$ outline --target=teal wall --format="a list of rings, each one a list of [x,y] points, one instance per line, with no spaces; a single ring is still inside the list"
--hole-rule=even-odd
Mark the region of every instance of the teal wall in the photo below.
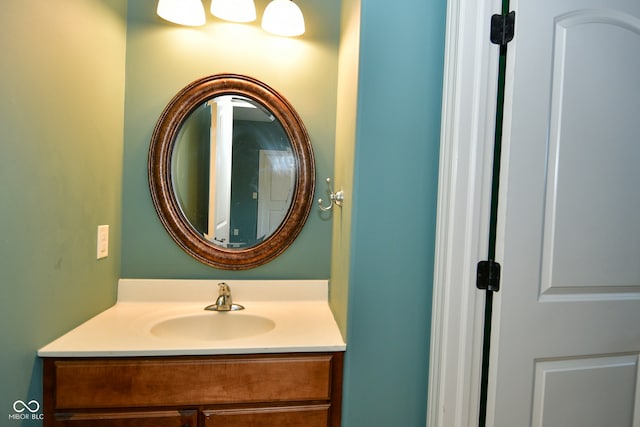
[[[148,189],[147,172],[147,158],[149,143],[155,124],[165,105],[185,85],[204,76],[225,72],[244,74],[260,79],[284,95],[300,115],[308,130],[316,158],[318,184],[333,173],[336,103],[337,58],[339,34],[340,0],[325,0],[304,2],[307,31],[301,38],[284,38],[270,35],[260,29],[259,22],[243,25],[223,22],[207,13],[207,23],[204,27],[188,28],[170,24],[155,15],[155,1],[130,1],[128,11],[123,181],[123,229],[122,278],[196,278],[327,279],[330,273],[331,218],[314,209],[301,233],[290,248],[269,264],[248,271],[228,271],[215,269],[200,263],[182,251],[163,228],[155,212]],[[259,19],[269,0],[256,0]],[[318,185],[316,198],[326,195],[324,185]]]
[[[345,369],[343,426],[426,426],[427,386],[435,232],[441,98],[444,45],[445,0],[409,0],[393,4],[371,0],[360,0],[360,5],[345,0],[347,12],[360,9],[359,49],[357,106],[341,99],[347,112],[355,110],[356,117],[352,177],[345,167],[344,179],[352,188],[347,200],[352,206],[349,230],[338,218],[334,226],[333,258],[349,264],[335,267],[336,277],[332,276],[332,292],[348,293],[348,310],[336,317],[346,319],[347,348]],[[341,155],[349,158],[351,148],[337,151],[336,165],[344,164]],[[339,76],[350,79],[355,66]],[[348,279],[348,289],[344,289],[345,275]]]
[[[36,357],[37,349],[114,303],[116,283],[120,272],[121,196],[124,102],[124,68],[126,37],[126,0],[81,0],[67,1],[13,0],[3,2],[0,19],[0,166],[0,337],[0,426],[37,425],[41,423],[10,420],[15,400],[41,401],[41,363]],[[110,224],[110,257],[96,261],[96,237],[98,224]]]

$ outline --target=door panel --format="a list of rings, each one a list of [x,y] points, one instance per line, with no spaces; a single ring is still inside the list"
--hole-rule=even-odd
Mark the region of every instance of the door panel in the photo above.
[[[640,188],[640,3],[636,0],[530,0],[511,3],[517,15],[516,36],[508,48],[503,155],[496,258],[503,264],[501,292],[495,294],[487,419],[490,426],[639,426],[637,361],[640,348]],[[608,413],[605,424],[596,422]]]
[[[545,360],[536,362],[532,427],[545,427],[577,425],[584,427],[599,427],[632,426],[635,402],[635,396],[638,396],[638,356],[612,356],[608,357],[561,360]]]
[[[633,27],[628,16],[602,11],[585,10],[559,17],[556,21],[553,60],[549,147],[547,172],[542,293],[547,295],[570,294],[577,296],[585,293],[640,292],[640,264],[635,257],[640,251],[640,222],[636,218],[640,208],[640,193],[637,188],[640,157],[640,130],[638,90],[633,91],[640,75],[640,61],[627,61],[626,56],[630,54],[640,56],[640,28]],[[628,64],[628,67],[610,67],[610,64]]]

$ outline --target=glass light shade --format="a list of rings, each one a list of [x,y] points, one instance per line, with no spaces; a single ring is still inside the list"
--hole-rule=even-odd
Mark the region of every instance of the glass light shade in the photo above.
[[[201,0],[158,0],[157,15],[166,20],[178,24],[192,26],[200,26],[206,23],[205,11]]]
[[[256,10],[254,0],[212,0],[210,11],[215,16],[221,19],[234,22],[251,22],[256,20]]]
[[[303,14],[299,7],[292,0],[272,0],[267,6],[264,13],[262,21],[262,27],[265,31],[282,36],[297,36],[305,33],[305,26]]]

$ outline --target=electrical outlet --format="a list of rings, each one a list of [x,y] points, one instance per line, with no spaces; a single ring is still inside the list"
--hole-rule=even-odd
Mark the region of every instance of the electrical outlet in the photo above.
[[[109,240],[109,225],[99,225],[97,231],[97,259],[105,258],[108,256]]]

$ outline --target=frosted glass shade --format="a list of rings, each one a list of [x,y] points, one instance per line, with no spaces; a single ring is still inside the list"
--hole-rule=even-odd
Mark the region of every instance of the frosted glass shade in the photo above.
[[[215,16],[221,19],[234,22],[251,22],[256,20],[256,10],[254,0],[212,0],[210,11]]]
[[[158,0],[157,15],[166,20],[177,24],[191,26],[200,26],[206,23],[205,11],[201,0]]]
[[[305,33],[305,26],[303,14],[299,7],[292,0],[272,0],[267,6],[264,13],[262,21],[262,27],[265,31],[282,36],[297,36]]]

